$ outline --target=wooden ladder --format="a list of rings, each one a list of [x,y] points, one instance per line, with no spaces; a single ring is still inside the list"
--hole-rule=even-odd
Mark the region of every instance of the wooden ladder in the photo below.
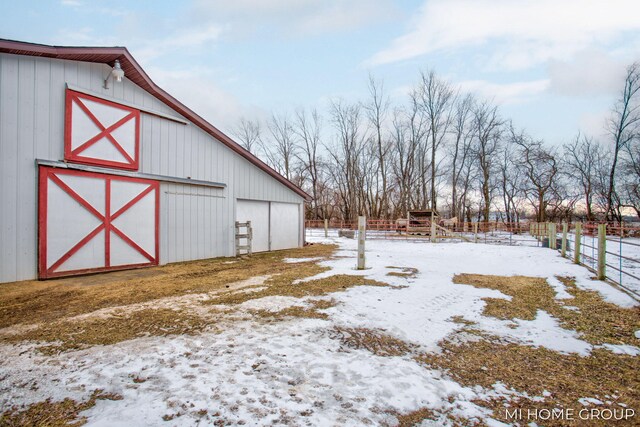
[[[243,222],[235,221],[235,232],[236,252],[236,256],[247,255],[251,255],[252,251],[252,232],[251,221]],[[241,245],[241,239],[246,239],[246,245]],[[245,229],[243,233],[241,229]]]

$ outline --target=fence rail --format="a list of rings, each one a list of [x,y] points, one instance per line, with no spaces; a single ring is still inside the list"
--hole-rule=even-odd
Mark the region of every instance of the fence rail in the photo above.
[[[577,223],[545,223],[525,222],[513,223],[501,222],[461,223],[447,224],[445,220],[432,226],[429,220],[394,221],[390,220],[366,219],[366,239],[395,239],[417,241],[463,241],[490,244],[545,247],[559,251],[561,255],[591,270],[601,279],[608,279],[626,290],[637,298],[640,297],[640,226],[627,224],[613,223],[600,224],[595,222]],[[305,223],[308,235],[337,235],[342,230],[357,230],[357,221],[321,220],[312,220]]]

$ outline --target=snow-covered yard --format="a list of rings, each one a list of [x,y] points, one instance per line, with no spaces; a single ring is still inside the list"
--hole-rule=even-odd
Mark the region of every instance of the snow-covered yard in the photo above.
[[[317,263],[326,270],[298,280],[289,286],[301,286],[319,279],[341,275],[354,276],[348,280],[365,284],[330,293],[305,296],[269,295],[235,304],[216,303],[216,294],[193,294],[146,302],[145,308],[156,306],[185,309],[207,318],[208,325],[196,333],[135,338],[109,345],[97,345],[50,355],[37,351],[37,342],[0,342],[0,403],[4,411],[15,406],[14,415],[31,404],[49,399],[55,402],[70,398],[81,403],[96,389],[118,396],[117,400],[99,399],[80,414],[93,426],[170,425],[375,425],[420,424],[425,426],[471,424],[503,425],[507,420],[488,402],[521,402],[511,407],[552,408],[557,396],[552,377],[537,396],[509,384],[509,373],[504,373],[504,382],[491,365],[477,367],[487,375],[481,382],[465,381],[446,360],[461,355],[442,351],[453,343],[469,345],[483,341],[529,355],[534,351],[568,361],[609,359],[613,370],[619,363],[637,372],[640,349],[640,319],[637,303],[625,293],[603,282],[592,280],[592,274],[551,251],[533,247],[453,243],[430,244],[407,241],[367,241],[367,270],[355,271],[356,240],[312,237],[316,244],[338,244],[339,250],[330,257],[287,258],[286,264]],[[533,318],[488,315],[488,298],[507,308],[520,297],[469,283],[461,274],[476,278],[480,275],[540,277],[550,285],[551,303],[573,316],[591,316],[578,303],[577,292],[588,291],[583,298],[609,310],[620,310],[628,320],[616,342],[603,342],[593,337],[611,336],[579,317],[575,324],[589,332],[582,333],[568,327],[561,318],[533,303],[523,303],[524,308],[533,310]],[[637,375],[626,384],[603,385],[602,394],[561,401],[577,410],[584,408],[632,409],[637,413],[639,381]],[[232,290],[246,295],[268,288],[267,274]],[[295,308],[315,310],[316,316],[277,316],[278,312]],[[531,377],[545,377],[531,362],[513,361],[531,365]],[[0,331],[7,336],[25,326],[12,326]],[[640,415],[619,422],[640,422]],[[367,279],[373,283],[389,286],[366,286]]]

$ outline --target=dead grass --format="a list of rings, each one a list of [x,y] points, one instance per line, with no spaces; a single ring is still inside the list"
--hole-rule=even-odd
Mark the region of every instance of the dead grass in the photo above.
[[[544,310],[559,320],[563,328],[577,331],[582,334],[581,338],[596,346],[604,343],[637,345],[638,341],[633,333],[640,328],[640,307],[623,308],[603,300],[597,292],[580,290],[575,284],[575,279],[568,277],[558,277],[574,299],[556,300],[554,291],[544,279],[540,278],[520,276],[503,276],[460,274],[453,278],[454,283],[468,284],[476,287],[495,289],[512,297],[511,301],[494,298],[484,298],[487,303],[483,314],[503,319],[516,319],[533,320],[538,310]],[[562,306],[566,305],[578,307],[579,311],[568,310]]]
[[[418,269],[411,267],[402,267],[388,266],[385,268],[401,270],[399,271],[393,271],[389,272],[386,274],[387,276],[409,278],[415,278],[417,275],[419,271]]]
[[[410,412],[402,414],[396,412],[390,413],[395,417],[397,421],[396,427],[412,427],[418,425],[426,420],[436,420],[437,418],[436,413],[432,410],[428,408],[422,408],[415,411]]]
[[[543,309],[556,294],[543,278],[520,276],[502,276],[471,274],[459,274],[453,277],[453,283],[471,285],[478,288],[494,289],[512,297],[511,301],[498,298],[483,298],[487,303],[484,310],[484,314],[502,319],[512,319],[517,318],[525,320],[534,320],[538,309]]]
[[[587,357],[571,354],[562,354],[551,350],[510,343],[465,327],[460,333],[479,335],[479,340],[457,340],[455,335],[440,343],[441,354],[423,354],[415,358],[429,367],[444,370],[456,381],[465,386],[480,385],[487,388],[498,382],[530,396],[541,396],[544,390],[552,394],[541,402],[522,397],[493,399],[476,403],[493,409],[496,419],[507,422],[505,408],[538,409],[572,408],[576,411],[583,407],[577,400],[584,397],[594,397],[608,403],[608,407],[620,409],[619,402],[637,410],[640,406],[640,384],[638,377],[640,358],[617,354],[597,348]],[[454,278],[454,282],[498,290],[512,297],[511,301],[487,298],[484,314],[504,319],[534,319],[538,310],[544,310],[558,319],[562,327],[578,331],[583,339],[595,345],[606,343],[639,345],[633,333],[640,328],[640,311],[637,307],[628,309],[604,301],[598,293],[577,289],[574,278],[558,277],[574,298],[558,301],[552,288],[543,279],[519,276],[507,277],[460,274]],[[552,420],[544,424],[552,426],[575,425],[561,420]],[[567,310],[563,304],[578,307],[579,311]],[[607,421],[594,421],[592,425],[607,425]],[[468,323],[459,317],[458,323]],[[622,421],[615,425],[625,425]]]
[[[223,294],[204,303],[209,304],[225,304],[229,305],[238,304],[249,300],[262,298],[270,296],[287,296],[299,298],[325,295],[331,293],[343,291],[356,286],[390,286],[385,283],[357,276],[345,275],[336,275],[325,278],[307,281],[294,284],[293,282],[302,277],[306,277],[326,270],[310,261],[309,263],[295,263],[300,267],[298,270],[286,271],[265,281],[259,288],[266,287],[255,292],[247,293],[231,293]]]
[[[638,346],[640,342],[634,335],[635,331],[640,330],[640,307],[622,308],[614,304],[604,301],[597,292],[580,290],[575,284],[575,279],[570,277],[557,277],[565,286],[567,290],[575,298],[564,300],[566,304],[577,307],[581,311],[577,312],[556,306],[549,313],[560,319],[564,328],[576,330],[582,334],[581,338],[595,345],[606,343],[619,344],[626,344]]]
[[[411,353],[416,349],[415,345],[407,343],[394,337],[388,335],[383,331],[364,328],[352,328],[336,327],[329,332],[329,336],[340,341],[342,345],[351,349],[364,349],[378,356],[403,356]]]
[[[8,410],[0,415],[0,426],[13,427],[25,427],[36,426],[59,427],[80,426],[86,423],[86,418],[79,416],[79,413],[95,406],[97,400],[121,400],[122,396],[112,393],[105,393],[101,390],[95,390],[87,401],[80,402],[67,398],[62,401],[54,402],[50,399],[30,405],[26,409],[22,409],[15,407]]]
[[[198,333],[208,326],[207,321],[201,317],[183,312],[169,309],[146,309],[119,316],[114,316],[78,321],[60,321],[44,324],[36,328],[20,334],[1,337],[0,341],[11,342],[30,341],[51,343],[53,344],[38,347],[38,351],[45,354],[55,354],[69,350],[76,350],[96,345],[109,345],[143,336],[161,336]]]
[[[489,389],[498,381],[520,392],[525,391],[531,396],[541,396],[544,391],[551,392],[550,396],[543,401],[534,401],[524,398],[509,399],[508,403],[511,409],[518,407],[529,409],[574,408],[576,411],[583,406],[577,400],[584,397],[596,397],[603,401],[611,401],[611,407],[622,408],[616,403],[623,403],[637,410],[640,406],[640,391],[637,374],[640,367],[640,358],[630,356],[613,354],[604,350],[594,350],[590,356],[567,355],[543,348],[536,348],[510,343],[505,343],[496,338],[489,340],[485,339],[461,344],[447,341],[441,343],[442,354],[425,354],[415,358],[429,367],[444,370],[455,380],[465,386],[480,385]],[[499,420],[508,421],[505,416],[505,399],[476,402],[494,410],[494,416]],[[561,421],[556,420],[545,425],[563,425]]]
[[[319,272],[324,269],[317,267],[309,269],[315,263],[285,263],[280,261],[285,258],[331,257],[337,247],[333,245],[311,245],[303,248],[256,254],[245,260],[230,258],[221,258],[174,264],[148,269],[104,274],[46,281],[27,281],[0,285],[0,328],[18,324],[29,324],[55,321],[62,318],[92,312],[103,308],[133,304],[161,298],[224,289],[226,284],[266,274],[296,274],[300,277],[304,277],[305,271]]]
[[[328,300],[316,300],[310,301],[311,307],[296,306],[288,307],[282,310],[276,312],[267,310],[255,310],[253,314],[262,318],[276,320],[284,320],[290,318],[306,318],[327,319],[328,315],[318,310],[324,310],[335,306],[338,302],[333,299]]]

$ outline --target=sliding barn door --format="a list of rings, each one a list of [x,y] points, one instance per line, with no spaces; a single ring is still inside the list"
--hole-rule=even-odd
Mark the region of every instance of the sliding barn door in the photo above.
[[[96,173],[41,167],[39,183],[39,277],[45,278],[154,265],[158,264],[159,254],[158,243],[159,183],[155,181]]]

